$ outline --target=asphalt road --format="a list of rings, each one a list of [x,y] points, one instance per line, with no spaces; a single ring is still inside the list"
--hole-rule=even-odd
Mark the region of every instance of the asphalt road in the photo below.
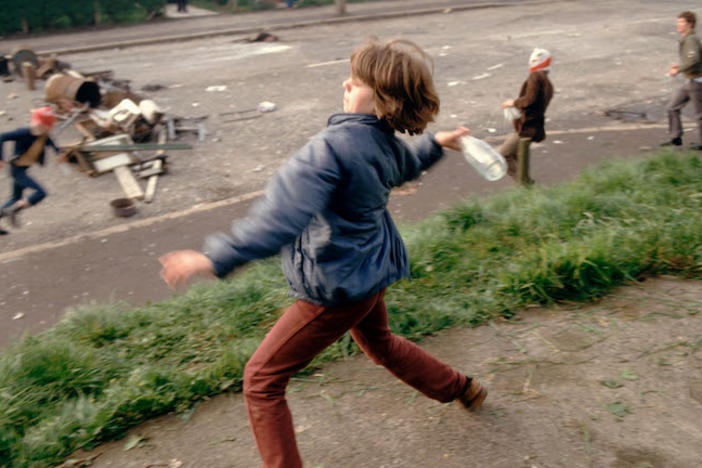
[[[159,99],[183,113],[199,100],[200,108],[216,113],[264,96],[282,105],[279,111],[251,126],[211,122],[214,138],[191,157],[175,160],[173,173],[159,182],[158,203],[143,208],[145,216],[133,222],[90,219],[90,200],[81,193],[109,195],[111,179],[50,179],[46,172],[38,177],[49,184],[51,197],[24,217],[38,220],[0,243],[0,347],[25,332],[37,332],[55,323],[68,307],[87,302],[127,301],[134,304],[163,299],[170,293],[158,276],[157,256],[175,248],[199,248],[205,234],[223,228],[244,213],[251,200],[282,161],[324,125],[327,116],[337,108],[349,49],[370,34],[409,37],[426,47],[435,58],[437,82],[443,106],[436,127],[447,128],[467,122],[476,135],[496,143],[507,130],[500,118],[499,101],[516,93],[526,73],[525,65],[530,49],[538,45],[553,50],[556,60],[552,77],[557,94],[549,111],[548,142],[533,148],[533,176],[540,184],[549,185],[573,178],[582,169],[617,154],[637,155],[664,139],[663,108],[671,88],[662,75],[675,56],[675,15],[689,6],[685,1],[617,0],[588,2],[563,1],[383,20],[312,26],[288,31],[276,54],[232,57],[233,44],[227,39],[194,41],[110,51],[110,64],[141,86],[158,79],[183,85],[159,94]],[[418,219],[469,195],[485,195],[512,187],[511,181],[483,182],[454,152],[418,183],[401,188],[393,197],[390,209],[395,217],[406,220]],[[607,119],[602,112],[613,107],[646,111],[651,118],[637,130],[624,130],[632,125]],[[37,39],[35,48],[41,51],[42,44],[83,43],[102,40],[102,31]],[[106,58],[103,52],[70,55],[66,58],[86,68],[104,68]],[[16,116],[41,100],[36,95],[6,101],[6,110]],[[224,97],[202,92],[205,87],[225,82],[238,91]],[[366,8],[415,5],[425,2],[395,0],[368,4]],[[310,15],[302,9],[247,16],[247,21],[279,15]],[[171,23],[167,28],[203,21],[222,21],[218,16]],[[108,30],[118,37],[144,28],[136,27]],[[260,171],[250,169],[258,164],[266,168]]]
[[[121,43],[184,40],[189,36],[193,37],[212,36],[223,34],[239,34],[264,29],[271,30],[288,29],[327,23],[350,22],[375,18],[409,15],[422,15],[451,8],[458,10],[473,8],[492,8],[514,4],[547,3],[554,0],[439,0],[428,2],[420,0],[380,0],[360,3],[347,3],[347,14],[343,17],[339,17],[335,6],[326,6],[303,8],[268,10],[234,15],[196,16],[189,18],[164,18],[145,24],[115,27],[107,26],[63,34],[16,36],[5,38],[0,47],[8,53],[18,47],[29,46],[38,53],[56,51],[64,53],[88,47],[110,49]]]
[[[24,333],[36,333],[52,325],[62,317],[66,309],[79,304],[123,301],[136,305],[162,300],[173,294],[160,279],[158,256],[175,249],[199,248],[205,236],[216,230],[226,229],[230,222],[245,215],[257,193],[253,192],[250,197],[240,197],[133,223],[0,254],[0,283],[8,286],[0,292],[0,319],[3,325],[0,329],[0,347]],[[552,185],[571,178],[585,168],[612,155],[628,154],[633,158],[652,148],[660,138],[660,128],[644,127],[632,130],[609,129],[557,134],[533,152],[531,173],[540,185]],[[457,153],[451,152],[419,181],[407,184],[394,193],[389,207],[394,217],[402,222],[414,222],[468,197],[486,195],[515,187],[509,178],[492,183],[481,180]],[[565,139],[569,150],[561,165],[554,167],[547,156],[549,151],[559,151]],[[639,127],[625,123],[622,128]],[[22,313],[22,318],[12,319]]]

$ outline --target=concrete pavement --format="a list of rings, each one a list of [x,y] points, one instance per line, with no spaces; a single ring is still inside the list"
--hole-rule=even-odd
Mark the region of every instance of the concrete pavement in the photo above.
[[[335,6],[331,5],[317,7],[269,10],[232,15],[224,14],[207,16],[203,15],[163,19],[144,24],[107,28],[98,28],[85,31],[27,37],[11,37],[3,40],[0,52],[8,53],[17,47],[29,47],[41,54],[65,54],[127,47],[147,44],[164,43],[224,35],[242,35],[264,30],[273,31],[325,24],[382,19],[413,15],[424,15],[440,13],[449,9],[454,11],[503,7],[519,4],[531,4],[552,3],[557,0],[441,0],[430,2],[419,0],[382,0],[362,3],[347,3],[347,15],[338,17]]]

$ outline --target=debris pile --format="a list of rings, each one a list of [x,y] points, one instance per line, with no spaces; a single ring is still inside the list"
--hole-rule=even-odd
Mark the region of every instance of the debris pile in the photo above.
[[[5,82],[14,80],[12,72],[23,79],[29,89],[35,89],[37,80],[45,80],[45,99],[54,106],[57,114],[63,121],[54,132],[53,137],[57,137],[71,125],[78,131],[79,139],[73,143],[60,145],[69,163],[74,163],[80,171],[90,176],[96,176],[110,172],[114,174],[124,193],[124,198],[115,200],[111,204],[117,216],[130,216],[136,212],[132,200],[140,200],[149,203],[153,200],[158,177],[167,173],[167,151],[193,149],[188,143],[168,143],[177,139],[179,133],[196,132],[199,141],[204,141],[206,134],[203,118],[187,119],[168,115],[151,99],[145,98],[131,91],[128,80],[116,80],[111,70],[86,73],[73,70],[71,66],[52,57],[46,58],[38,57],[30,48],[23,47],[17,49],[9,56],[0,57],[0,74]],[[146,179],[146,188],[142,189],[140,181]]]
[[[52,74],[58,72],[68,69],[70,65],[57,59],[55,55],[50,57],[38,57],[29,47],[18,47],[8,56],[4,55],[0,56],[0,75],[5,82],[9,82],[13,80],[12,72],[26,80],[28,89],[35,90],[35,80],[40,79],[45,79]]]

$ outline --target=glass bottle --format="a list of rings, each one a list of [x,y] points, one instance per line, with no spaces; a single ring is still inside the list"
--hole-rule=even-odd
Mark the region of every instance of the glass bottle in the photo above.
[[[495,181],[501,179],[506,173],[507,169],[507,165],[503,156],[494,149],[486,142],[471,136],[465,136],[461,138],[462,153],[467,162],[485,179],[489,181]]]

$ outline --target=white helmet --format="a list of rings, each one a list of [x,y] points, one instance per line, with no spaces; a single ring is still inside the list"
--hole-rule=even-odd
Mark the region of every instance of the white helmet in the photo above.
[[[551,66],[552,56],[548,50],[540,48],[535,48],[532,52],[529,61],[529,66],[530,72],[543,70],[545,71],[549,71]]]

